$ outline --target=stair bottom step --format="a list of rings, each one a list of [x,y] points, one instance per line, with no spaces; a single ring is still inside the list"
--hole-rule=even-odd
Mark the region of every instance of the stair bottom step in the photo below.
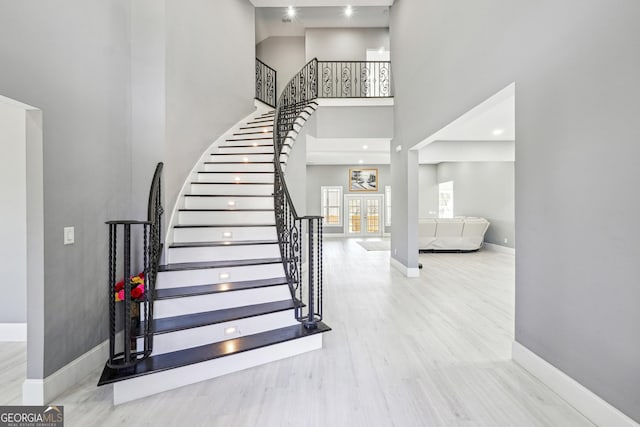
[[[115,405],[216,377],[311,351],[322,347],[322,333],[331,330],[327,325],[320,322],[316,330],[308,330],[300,325],[292,326],[230,340],[151,357],[132,368],[117,371],[106,367],[98,384],[103,385],[113,383],[113,401]]]

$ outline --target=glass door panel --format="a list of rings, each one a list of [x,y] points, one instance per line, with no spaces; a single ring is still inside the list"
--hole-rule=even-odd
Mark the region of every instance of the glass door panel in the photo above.
[[[347,205],[348,211],[348,234],[357,234],[361,233],[361,224],[362,220],[361,209],[361,198],[350,198]]]
[[[365,198],[366,208],[366,233],[371,234],[380,234],[380,198]]]

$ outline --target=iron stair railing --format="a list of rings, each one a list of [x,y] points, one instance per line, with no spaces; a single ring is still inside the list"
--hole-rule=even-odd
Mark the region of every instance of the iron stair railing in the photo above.
[[[319,91],[318,96],[322,98],[381,98],[393,96],[391,81],[391,61],[319,61]]]
[[[277,72],[263,62],[256,58],[255,61],[255,98],[274,108],[276,107],[277,89]]]
[[[318,60],[313,58],[289,82],[278,100],[274,120],[274,203],[276,223],[279,245],[286,277],[293,297],[299,301],[295,311],[296,319],[309,329],[314,329],[323,317],[323,237],[321,216],[299,216],[297,212],[287,186],[281,164],[282,149],[291,132],[295,132],[296,121],[305,111],[309,112],[312,101],[318,97]],[[307,262],[307,276],[303,274],[303,261]],[[306,307],[301,303],[306,301]]]
[[[150,356],[153,350],[153,299],[162,246],[162,218],[163,214],[161,182],[162,178],[163,163],[158,163],[152,179],[149,195],[146,221],[124,220],[107,221],[109,234],[108,285],[109,311],[109,357],[107,364],[110,368],[119,369],[129,367]],[[144,275],[144,294],[135,300],[132,296],[132,268],[136,262],[132,255],[132,228],[140,227],[142,243],[142,271]],[[119,277],[123,277],[123,292],[122,307],[118,307],[116,301],[116,284]],[[119,272],[118,247],[118,235],[122,235],[122,246],[121,269]],[[142,349],[137,348],[137,337],[142,338]]]

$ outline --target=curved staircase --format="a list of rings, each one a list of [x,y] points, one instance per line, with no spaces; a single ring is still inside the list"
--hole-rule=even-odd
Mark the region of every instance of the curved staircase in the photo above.
[[[153,349],[151,356],[128,368],[116,369],[105,367],[98,385],[113,384],[113,401],[117,404],[309,351],[322,347],[322,333],[331,329],[319,321],[317,329],[307,329],[296,320],[294,310],[303,303],[294,297],[294,290],[286,278],[277,236],[274,211],[274,161],[273,128],[274,112],[259,106],[258,110],[214,144],[195,171],[193,180],[185,185],[174,213],[165,250],[166,265],[160,266],[157,278],[152,325]],[[284,168],[296,134],[316,107],[311,103],[299,116],[281,152],[280,161]],[[144,321],[137,330],[144,331]],[[142,345],[140,332],[137,345]]]

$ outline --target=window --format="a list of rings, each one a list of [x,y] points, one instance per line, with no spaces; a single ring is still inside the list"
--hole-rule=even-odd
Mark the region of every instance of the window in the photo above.
[[[453,181],[448,181],[439,184],[439,218],[453,218],[454,214],[454,206]]]
[[[390,227],[391,225],[391,186],[387,185],[386,187],[385,185],[385,226]]]
[[[323,186],[321,189],[321,204],[323,220],[323,225],[328,226],[342,226],[342,203],[341,205],[342,197],[342,186]]]

